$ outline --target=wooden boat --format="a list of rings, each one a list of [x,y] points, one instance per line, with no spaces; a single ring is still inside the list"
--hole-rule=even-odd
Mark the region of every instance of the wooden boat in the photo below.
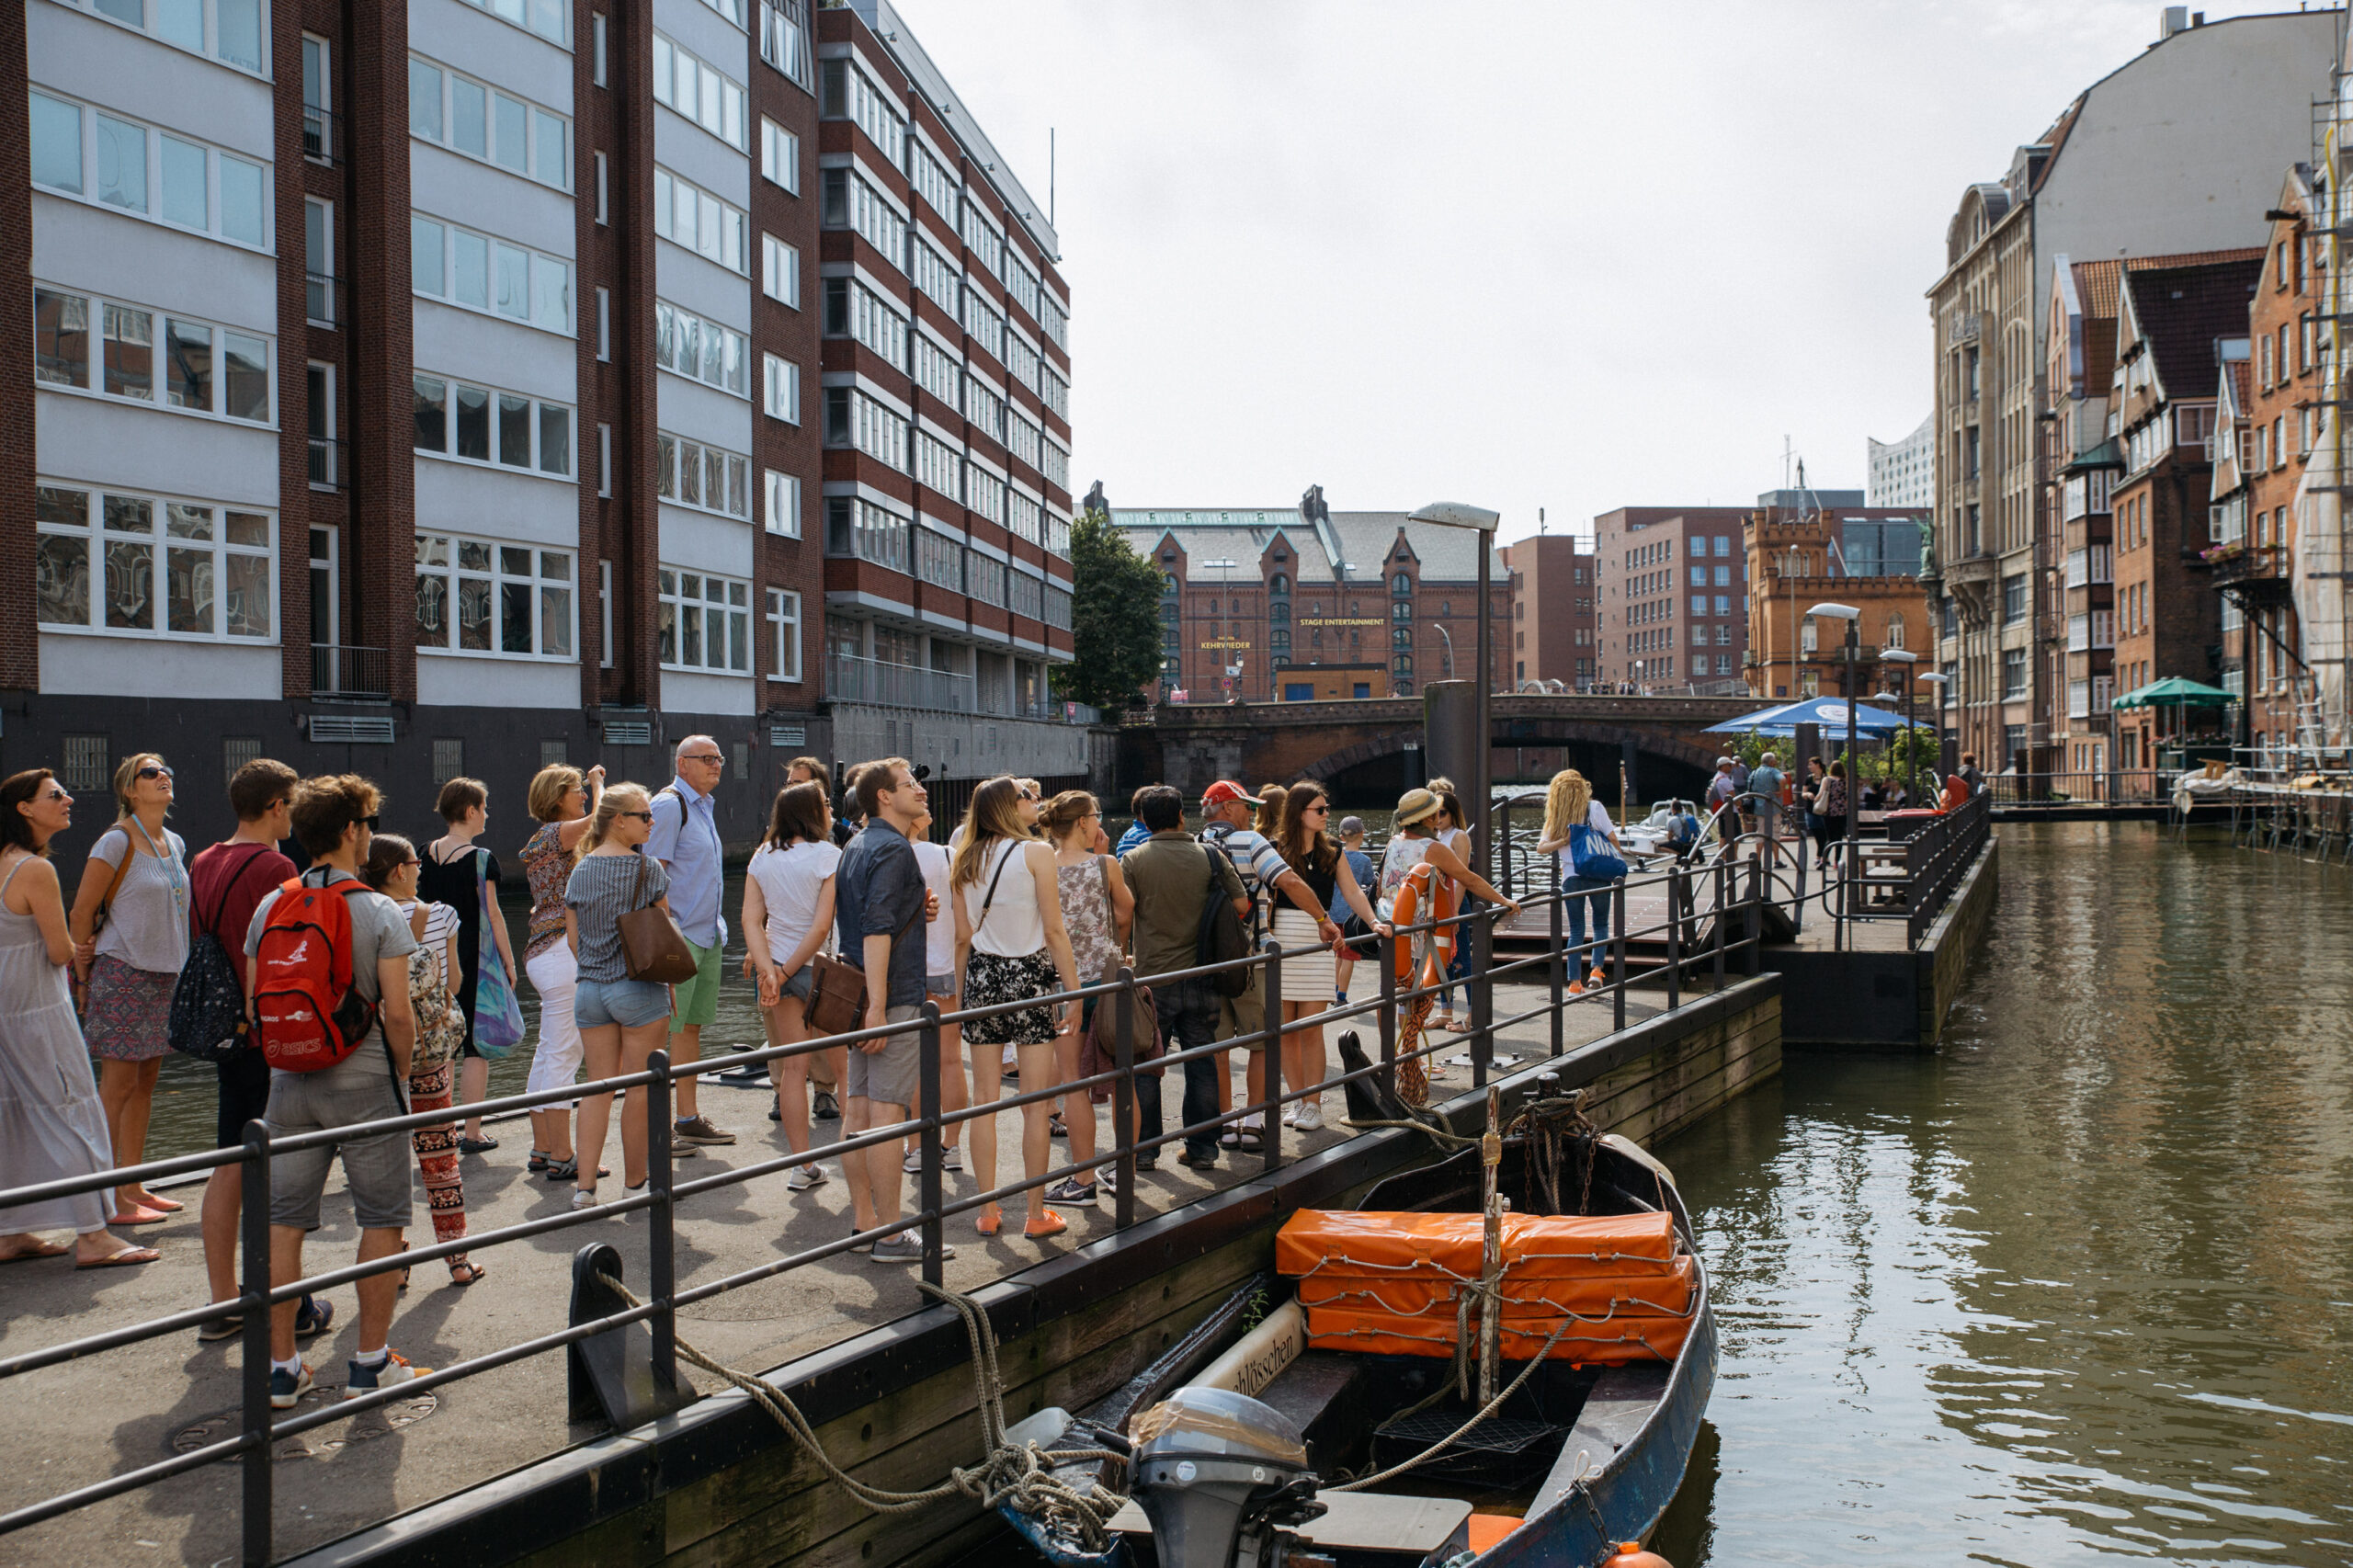
[[[1495,1188],[1511,1215],[1671,1216],[1677,1274],[1689,1279],[1688,1309],[1670,1360],[1600,1348],[1605,1313],[1568,1323],[1540,1358],[1524,1337],[1505,1331],[1488,1387],[1512,1391],[1470,1429],[1427,1453],[1491,1403],[1472,1380],[1477,1356],[1374,1353],[1312,1346],[1293,1281],[1267,1275],[1253,1280],[1142,1374],[1078,1420],[1047,1412],[1029,1434],[1055,1448],[1113,1447],[1131,1457],[1059,1471],[1071,1484],[1133,1497],[1110,1520],[1116,1539],[1089,1549],[1038,1521],[1007,1517],[1050,1562],[1075,1568],[1253,1568],[1290,1549],[1325,1555],[1343,1568],[1593,1568],[1628,1541],[1646,1541],[1681,1484],[1716,1373],[1717,1345],[1704,1267],[1694,1251],[1689,1218],[1665,1168],[1628,1141],[1594,1134],[1570,1098],[1531,1099],[1502,1140]],[[1356,1214],[1333,1218],[1379,1229],[1385,1217],[1480,1215],[1488,1206],[1483,1151],[1475,1146],[1375,1185]],[[1402,1107],[1352,1093],[1356,1120],[1403,1119]],[[1357,1491],[1333,1491],[1350,1478],[1393,1471]]]

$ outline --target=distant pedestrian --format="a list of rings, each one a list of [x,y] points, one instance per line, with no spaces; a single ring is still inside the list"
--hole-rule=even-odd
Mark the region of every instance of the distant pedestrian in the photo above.
[[[285,890],[272,891],[257,904],[244,947],[251,972],[267,980],[281,966],[339,973],[347,963],[351,993],[374,1006],[374,1020],[354,1050],[339,1062],[313,1071],[273,1070],[267,1126],[277,1140],[402,1116],[416,1030],[407,982],[415,937],[393,902],[367,888],[358,874],[369,850],[382,797],[368,779],[345,775],[308,778],[297,785],[290,815],[294,837],[313,862],[300,878],[301,887],[336,891],[347,912],[349,952],[321,951],[317,926],[270,926]],[[274,1287],[301,1278],[304,1237],[321,1224],[321,1204],[330,1169],[339,1154],[358,1231],[358,1262],[379,1262],[403,1251],[413,1207],[408,1140],[393,1131],[367,1133],[274,1154],[271,1164],[270,1273]],[[347,1397],[358,1397],[424,1374],[387,1345],[401,1276],[385,1270],[358,1280],[358,1347],[347,1365]],[[290,1410],[312,1384],[311,1372],[297,1355],[297,1303],[289,1300],[272,1308],[270,1404]],[[270,1014],[261,1009],[256,1025],[266,1050],[271,1043]]]
[[[1225,896],[1246,923],[1252,903],[1233,860],[1186,835],[1182,795],[1168,786],[1151,786],[1133,798],[1139,821],[1150,830],[1146,840],[1121,856],[1121,869],[1136,902],[1132,932],[1135,972],[1143,977],[1170,975],[1203,963],[1200,938],[1207,898]],[[1221,999],[1206,977],[1153,982],[1154,998],[1160,1034],[1171,1051],[1206,1046],[1218,1037]],[[1211,1121],[1221,1112],[1218,1080],[1225,1075],[1223,1054],[1187,1060],[1180,1116],[1188,1129]],[[1157,1140],[1164,1129],[1161,1074],[1139,1073],[1133,1081],[1141,1140]],[[1212,1131],[1188,1134],[1181,1158],[1189,1168],[1211,1169],[1217,1164],[1219,1139]],[[1157,1168],[1157,1148],[1138,1153],[1138,1170]]]
[[[603,790],[605,771],[601,765],[583,772],[563,764],[543,768],[533,779],[527,797],[530,812],[540,824],[519,852],[531,898],[523,969],[540,996],[539,1034],[526,1089],[533,1094],[574,1083],[585,1057],[574,1009],[578,976],[577,958],[565,939],[563,893]],[[535,1138],[527,1168],[556,1183],[572,1183],[577,1176],[570,1104],[551,1104],[529,1113]]]
[[[1609,937],[1612,878],[1579,872],[1577,864],[1597,853],[1607,854],[1620,843],[1617,830],[1604,804],[1595,796],[1590,782],[1574,768],[1554,774],[1548,790],[1545,824],[1538,846],[1539,853],[1557,855],[1569,939],[1570,995],[1580,995],[1608,983],[1601,960]],[[1592,921],[1592,946],[1586,943],[1588,913]],[[1576,977],[1579,970],[1587,971],[1581,984]]]
[[[488,790],[479,780],[460,776],[444,783],[436,800],[436,810],[446,830],[424,850],[417,895],[454,909],[460,921],[458,949],[461,969],[451,985],[468,1023],[457,1075],[460,1101],[476,1106],[486,1096],[490,1058],[504,1055],[520,1042],[520,1015],[514,990],[517,969],[499,897],[501,869],[494,854],[476,842],[488,824]],[[485,1135],[479,1114],[468,1117],[457,1144],[461,1153],[481,1155],[499,1147],[497,1138]]]
[[[1814,867],[1819,869],[1825,861],[1830,835],[1826,812],[1828,775],[1820,756],[1808,756],[1807,776],[1799,790],[1804,804],[1806,835],[1813,845]]]
[[[449,990],[448,976],[456,972],[457,913],[444,904],[422,902],[415,896],[420,861],[413,844],[402,835],[373,835],[361,876],[370,888],[394,901],[417,943],[409,959],[408,988],[416,1037],[407,1076],[410,1112],[452,1108],[455,1071],[464,1040],[465,1017]],[[414,1130],[411,1135],[438,1245],[462,1239],[467,1234],[467,1221],[454,1120]],[[461,1252],[446,1257],[453,1284],[469,1287],[487,1275]]]
[[[745,936],[757,978],[760,1006],[772,1021],[769,1044],[793,1046],[812,1039],[804,1013],[814,981],[813,959],[833,949],[838,867],[843,854],[831,841],[831,813],[823,785],[803,781],[784,787],[775,798],[767,832],[747,866],[742,910]],[[772,1059],[768,1068],[788,1146],[795,1154],[807,1154],[811,1146],[809,1103],[804,1079],[813,1058],[842,1059],[841,1046]],[[788,1189],[803,1191],[828,1179],[824,1166],[809,1159],[788,1176]]]
[[[1337,835],[1343,852],[1360,888],[1378,892],[1377,875],[1371,857],[1366,852],[1367,829],[1360,816],[1349,815],[1341,820]],[[1357,945],[1357,940],[1369,935],[1366,927],[1353,915],[1342,922],[1344,937],[1350,939],[1350,945],[1341,949],[1336,962],[1336,1001],[1344,1006],[1348,1001],[1354,963],[1358,958],[1368,956],[1371,949]]]
[[[20,771],[0,783],[0,1190],[97,1175],[114,1167],[112,1146],[86,1044],[74,1015],[68,977],[74,951],[58,876],[46,858],[49,842],[70,826],[73,799],[47,768]],[[77,1268],[155,1262],[157,1250],[123,1241],[108,1231],[106,1194],[92,1191],[0,1210],[0,1263],[64,1256],[69,1249],[44,1240],[38,1232],[71,1226],[76,1233],[73,1252]]]
[[[1963,752],[1960,758],[1959,775],[1968,787],[1972,796],[1984,789],[1984,777],[1973,752]]]
[[[1716,761],[1716,769],[1707,787],[1706,801],[1711,817],[1723,833],[1738,832],[1737,811],[1733,804],[1741,791],[1734,775],[1734,758],[1721,756]]]
[[[1820,791],[1821,812],[1824,823],[1824,851],[1826,861],[1830,844],[1854,836],[1850,816],[1850,797],[1846,765],[1843,760],[1832,760]]]
[[[1428,787],[1440,801],[1441,812],[1430,821],[1433,835],[1467,865],[1475,858],[1464,809],[1451,780],[1442,778],[1433,779]],[[1471,945],[1459,926],[1447,956],[1445,973],[1448,983],[1438,994],[1432,1028],[1459,1032],[1471,1028],[1467,1012],[1458,1015],[1455,1006],[1455,983],[1467,978]],[[1458,881],[1453,890],[1453,898],[1459,909],[1463,889]]]
[[[590,1081],[645,1071],[648,1059],[667,1039],[673,1002],[670,986],[628,976],[618,922],[625,915],[654,905],[667,909],[668,873],[656,858],[642,851],[653,825],[652,800],[642,785],[614,783],[604,790],[564,892],[566,938],[578,962],[574,1008]],[[574,1209],[593,1207],[612,1108],[612,1095],[607,1093],[585,1096],[579,1108]],[[644,1086],[627,1089],[621,1119],[624,1183],[629,1191],[642,1187],[650,1176],[650,1094]]]
[[[1131,795],[1130,814],[1133,819],[1118,840],[1113,852],[1122,857],[1151,835],[1150,830],[1144,824],[1136,805],[1145,790],[1163,787],[1148,785],[1139,789]]]
[[[722,909],[724,873],[722,843],[715,822],[715,791],[724,777],[725,760],[717,742],[708,734],[688,735],[676,748],[673,780],[653,797],[654,824],[644,852],[661,862],[669,878],[672,911],[699,963],[695,978],[676,987],[676,1007],[670,1018],[670,1051],[675,1066],[699,1062],[701,1028],[714,1020],[727,928]],[[732,1145],[737,1136],[712,1124],[699,1109],[699,1074],[677,1079],[674,1141],[688,1145]]]
[[[1301,909],[1284,908],[1276,912],[1271,931],[1283,951],[1281,1071],[1289,1092],[1302,1096],[1286,1108],[1283,1123],[1309,1131],[1322,1128],[1320,1090],[1328,1068],[1323,1026],[1312,1020],[1332,1008],[1338,985],[1336,971],[1336,939],[1326,939],[1331,922],[1314,923]],[[1376,935],[1387,937],[1394,933],[1380,917],[1337,839],[1328,832],[1329,800],[1322,785],[1301,779],[1287,790],[1276,848],[1327,911],[1346,906]]]
[[[124,759],[112,777],[118,820],[94,845],[74,900],[72,925],[76,942],[76,968],[85,987],[84,1028],[90,1054],[99,1060],[99,1089],[108,1116],[118,1168],[142,1163],[156,1078],[165,1052],[170,999],[188,954],[189,900],[184,841],[164,824],[174,801],[174,772],[156,753],[137,753]],[[112,1223],[131,1225],[159,1222],[185,1206],[132,1183],[118,1188]]]
[[[1777,835],[1785,778],[1779,767],[1777,753],[1768,751],[1761,756],[1759,766],[1750,773],[1747,789],[1756,798],[1747,803],[1753,808],[1759,835],[1759,853],[1768,871],[1776,866],[1778,854]]]
[[[1061,792],[1048,802],[1041,820],[1052,845],[1063,918],[1073,956],[1076,986],[1090,986],[1112,980],[1121,965],[1135,901],[1115,859],[1097,848],[1100,819],[1097,800],[1086,790]],[[1081,1089],[1063,1096],[1063,1119],[1067,1130],[1072,1163],[1087,1168],[1097,1153],[1092,1093]],[[1056,1036],[1056,1071],[1062,1082],[1070,1083],[1084,1075],[1080,1068],[1083,1039],[1099,998],[1087,998],[1076,1008],[1073,1024]],[[1049,1203],[1095,1204],[1098,1184],[1116,1180],[1115,1167],[1108,1165],[1068,1177],[1046,1192]]]

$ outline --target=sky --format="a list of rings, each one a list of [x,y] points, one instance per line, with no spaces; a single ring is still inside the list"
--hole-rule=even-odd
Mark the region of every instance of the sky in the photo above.
[[[1968,183],[1997,178],[2082,89],[2155,41],[2161,6],[2126,0],[1784,0],[1778,4],[1433,3],[1429,0],[892,0],[1032,196],[1052,199],[1071,303],[1073,492],[1100,481],[1118,507],[1285,507],[1317,483],[1336,510],[1407,509],[1439,499],[1500,511],[1502,537],[1589,529],[1595,515],[1625,505],[1740,505],[1783,482],[1785,440],[1816,487],[1863,487],[1867,438],[1900,439],[1930,411],[1931,339],[1925,293],[1943,267],[1945,227]],[[2284,7],[2205,5],[2210,19]]]

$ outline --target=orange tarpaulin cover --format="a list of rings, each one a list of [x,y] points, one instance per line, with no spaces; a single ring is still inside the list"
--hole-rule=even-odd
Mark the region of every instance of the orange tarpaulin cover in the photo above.
[[[1475,1279],[1482,1272],[1484,1222],[1480,1214],[1297,1210],[1279,1232],[1276,1262],[1279,1272],[1290,1277],[1333,1272],[1392,1278]],[[1672,1214],[1658,1212],[1606,1216],[1542,1216],[1506,1213],[1501,1221],[1502,1249],[1507,1273],[1518,1278],[1586,1278],[1601,1274],[1654,1274],[1665,1270],[1676,1253]]]
[[[1506,1359],[1528,1360],[1542,1354],[1555,1329],[1567,1324],[1551,1348],[1552,1359],[1609,1365],[1649,1359],[1672,1360],[1680,1350],[1692,1321],[1688,1317],[1620,1313],[1605,1319],[1506,1318],[1499,1335],[1501,1356]],[[1410,1316],[1332,1306],[1316,1306],[1306,1309],[1309,1345],[1314,1348],[1355,1351],[1360,1353],[1452,1357],[1455,1346],[1455,1315]]]
[[[1598,1315],[1617,1310],[1662,1314],[1688,1313],[1696,1282],[1692,1258],[1675,1258],[1664,1272],[1649,1275],[1608,1274],[1579,1278],[1522,1278],[1518,1269],[1507,1267],[1502,1288],[1504,1320],[1508,1324],[1520,1316]],[[1440,1314],[1451,1319],[1460,1292],[1472,1287],[1462,1282],[1413,1277],[1369,1278],[1330,1270],[1300,1280],[1296,1292],[1302,1306],[1336,1305],[1363,1310],[1383,1310],[1398,1315]]]

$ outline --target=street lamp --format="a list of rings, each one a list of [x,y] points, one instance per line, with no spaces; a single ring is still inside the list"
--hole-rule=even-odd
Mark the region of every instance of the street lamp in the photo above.
[[[1846,853],[1840,872],[1841,898],[1835,926],[1836,948],[1842,951],[1846,945],[1846,927],[1854,894],[1854,874],[1858,858],[1855,833],[1859,791],[1856,768],[1858,736],[1856,664],[1859,653],[1859,609],[1832,601],[1815,604],[1807,613],[1815,619],[1840,619],[1847,623],[1844,641],[1847,676],[1845,688],[1847,735],[1847,758],[1848,764],[1842,826]]]
[[[1434,620],[1433,624],[1444,641],[1444,666],[1447,678],[1453,678],[1454,672],[1450,633],[1446,625]]]
[[[1912,734],[1912,665],[1917,662],[1917,654],[1904,649],[1882,649],[1880,655],[1881,663],[1894,663],[1902,667],[1905,677],[1903,695],[1905,744],[1907,756],[1906,767],[1906,801],[1916,795],[1916,740]]]

